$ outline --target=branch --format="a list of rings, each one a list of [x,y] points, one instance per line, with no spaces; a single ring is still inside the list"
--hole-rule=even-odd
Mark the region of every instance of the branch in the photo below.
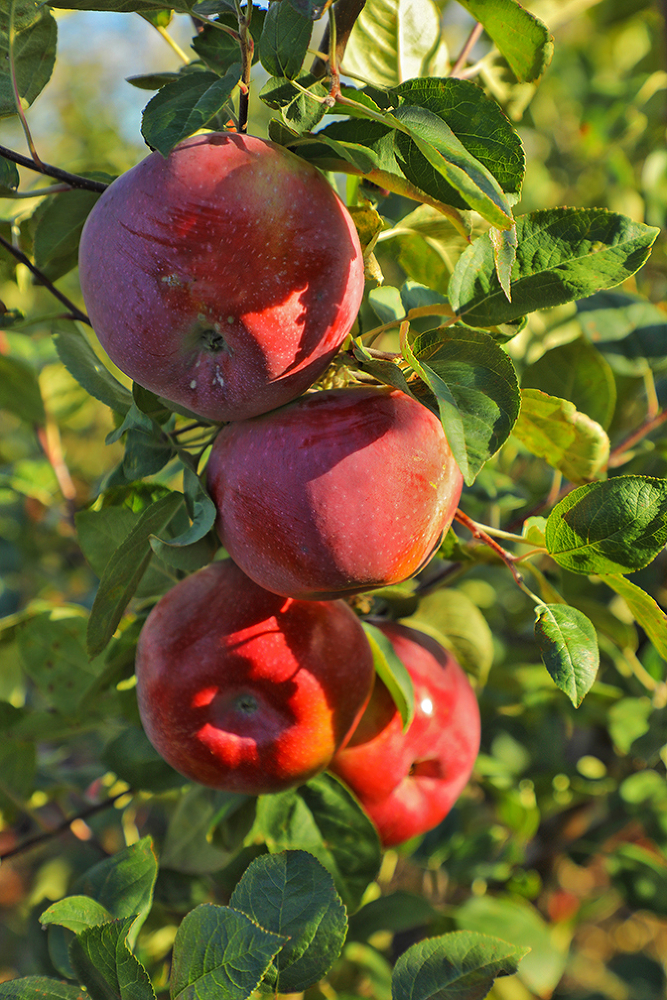
[[[76,815],[66,819],[53,829],[32,837],[8,851],[0,855],[0,861],[16,856],[40,844],[48,841],[69,830],[72,823],[78,820],[84,820],[114,805],[117,800],[125,796],[133,794],[131,790],[126,790],[103,802],[89,807]]]
[[[68,172],[43,162],[37,163],[34,159],[22,155],[0,144],[0,155],[6,159],[32,170],[55,178],[68,184],[73,188],[79,188],[102,193],[109,185],[103,182],[90,179]]]
[[[91,322],[85,313],[78,309],[71,300],[57,289],[54,285],[29,259],[24,253],[14,246],[2,236],[0,236],[0,245],[6,249],[20,262],[27,266],[31,272],[35,275],[39,282],[51,292],[71,313],[71,318],[78,320],[92,326]]]
[[[351,32],[358,17],[365,5],[366,0],[337,0],[333,7],[334,26],[336,42],[335,49],[336,69],[339,70]],[[311,72],[317,79],[327,75],[327,60],[317,56],[312,65]],[[331,32],[331,20],[332,14],[330,10],[328,23],[319,46],[322,51],[328,51]]]
[[[518,571],[515,564],[516,559],[493,539],[482,527],[457,508],[454,518],[457,522],[465,526],[475,538],[483,542],[493,550],[510,570],[519,588],[525,593],[537,604],[544,603],[526,585],[523,577]]]

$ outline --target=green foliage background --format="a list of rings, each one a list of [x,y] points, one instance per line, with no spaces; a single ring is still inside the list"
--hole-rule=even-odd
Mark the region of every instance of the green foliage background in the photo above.
[[[331,872],[352,916],[342,958],[309,997],[389,996],[392,962],[423,933],[482,932],[532,950],[515,975],[497,979],[489,995],[495,999],[656,1000],[665,996],[667,941],[667,714],[664,553],[625,577],[569,572],[544,555],[525,567],[526,580],[552,610],[561,596],[595,625],[601,653],[598,677],[578,709],[555,685],[543,665],[534,633],[534,606],[503,565],[458,527],[426,574],[447,573],[448,588],[429,591],[427,574],[419,604],[410,585],[376,597],[373,608],[437,631],[477,682],[484,737],[473,780],[443,825],[417,842],[385,854],[378,874],[373,846],[355,858],[326,856],[317,805],[331,795],[342,823],[364,823],[329,780],[258,804],[183,784],[155,755],[141,734],[132,685],[133,644],[146,608],[174,582],[174,567],[156,556],[135,597],[122,637],[90,663],[86,651],[86,621],[106,559],[151,502],[182,485],[182,469],[174,459],[135,491],[118,486],[105,516],[86,532],[86,509],[123,455],[121,443],[103,444],[115,423],[109,408],[87,394],[61,364],[52,333],[68,334],[47,291],[34,285],[26,268],[0,251],[0,300],[31,319],[0,331],[0,716],[0,854],[42,833],[45,839],[0,867],[0,977],[62,974],[66,933],[56,920],[45,935],[38,922],[48,906],[81,886],[90,867],[151,835],[161,856],[151,909],[136,932],[136,954],[149,971],[157,992],[165,992],[173,940],[189,932],[182,918],[200,903],[226,907],[244,869],[267,850],[300,849],[300,829],[283,818],[291,810],[320,831],[308,848]],[[527,171],[516,215],[564,205],[603,208],[664,228],[666,200],[664,13],[658,3],[620,0],[528,4],[548,25],[555,38],[554,58],[540,83],[518,83],[484,38],[478,45],[480,80],[515,125],[526,149]],[[528,514],[528,538],[543,545],[544,515],[558,496],[573,450],[593,475],[605,463],[603,428],[622,474],[667,479],[665,438],[660,429],[623,449],[628,434],[667,405],[666,245],[662,233],[646,266],[606,299],[531,313],[526,328],[506,346],[525,387],[571,401],[583,417],[562,445],[562,461],[534,450],[539,399],[525,409],[513,435],[464,491],[461,507],[478,522],[519,532]],[[152,29],[134,13],[107,20],[103,35],[111,66],[88,51],[84,33],[98,23],[96,13],[57,14],[72,49],[29,114],[41,157],[68,170],[116,175],[144,156],[138,110],[147,99],[125,103],[116,61],[131,48],[136,74],[177,70],[179,62],[167,46],[144,57]],[[402,233],[381,234],[374,253],[386,284],[363,305],[362,322],[367,331],[392,317],[391,291],[410,279],[437,288],[437,274],[453,267],[464,245],[447,221],[397,194],[377,202],[385,218],[403,221]],[[80,303],[76,272],[40,239],[40,202],[2,200],[0,214],[20,232],[22,249],[42,256],[62,290]],[[458,53],[472,23],[453,2],[440,6],[449,52]],[[252,132],[266,134],[270,112],[256,96],[267,75],[258,68],[250,115]],[[2,142],[23,149],[16,119],[2,119]],[[190,28],[183,15],[169,30],[187,48]],[[397,350],[398,333],[391,329],[374,347]],[[354,199],[357,182],[341,175],[339,185]],[[105,902],[115,921],[129,920],[138,910],[118,912]],[[23,185],[43,184],[22,170]],[[63,653],[50,668],[54,641]]]

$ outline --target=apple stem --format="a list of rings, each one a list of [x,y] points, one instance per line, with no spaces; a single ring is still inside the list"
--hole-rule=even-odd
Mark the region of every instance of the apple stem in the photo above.
[[[44,285],[70,312],[69,318],[83,322],[92,327],[92,325],[87,315],[77,308],[70,299],[57,289],[54,285],[29,259],[24,253],[3,237],[0,235],[0,245],[9,251],[19,262],[24,264],[35,276],[38,280],[40,284]]]
[[[86,178],[73,174],[51,165],[20,154],[0,144],[0,156],[10,161],[45,175],[50,176],[67,184],[72,188],[86,189],[101,193],[108,187],[107,183]]]

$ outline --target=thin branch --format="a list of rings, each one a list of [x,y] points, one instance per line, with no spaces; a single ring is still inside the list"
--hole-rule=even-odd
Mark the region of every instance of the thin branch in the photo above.
[[[523,577],[518,571],[515,564],[515,558],[503,548],[479,525],[458,508],[453,518],[459,523],[466,527],[475,538],[483,542],[495,552],[510,570],[518,586],[525,593],[537,604],[544,603],[526,585]]]
[[[18,153],[0,144],[0,155],[6,159],[25,167],[68,184],[70,187],[95,191],[101,193],[109,186],[107,183],[86,178],[70,173],[59,168],[43,162],[38,163],[33,159]]]
[[[54,838],[70,829],[72,823],[77,820],[84,820],[112,806],[122,797],[132,794],[132,790],[126,790],[102,802],[92,806],[65,820],[53,829],[32,837],[8,851],[0,855],[0,862],[13,857]]]
[[[607,467],[612,468],[618,467],[628,461],[631,456],[627,455],[628,450],[653,431],[667,421],[667,410],[663,410],[656,415],[648,419],[622,442],[611,451]]]
[[[449,74],[451,78],[457,78],[462,70],[469,55],[484,30],[482,24],[476,23],[472,30],[457,59]]]
[[[80,310],[76,306],[70,299],[57,289],[54,285],[29,259],[22,251],[15,247],[8,241],[4,237],[0,236],[0,245],[6,249],[20,262],[27,266],[32,273],[37,277],[38,281],[54,295],[69,311],[72,318],[85,323],[91,327],[92,325],[87,315]]]

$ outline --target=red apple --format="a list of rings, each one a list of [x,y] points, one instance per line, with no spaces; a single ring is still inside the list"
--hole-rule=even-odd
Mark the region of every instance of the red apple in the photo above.
[[[194,136],[175,147],[166,159],[156,151],[112,183],[93,208],[82,232],[79,256],[80,281],[85,303],[97,336],[115,364],[144,387],[207,418],[222,421],[241,419],[276,408],[299,395],[321,375],[353,325],[363,294],[363,262],[358,237],[349,213],[319,170],[270,141],[232,133],[213,133]]]
[[[371,695],[375,673],[369,645],[358,619],[344,602],[299,602],[269,593],[250,581],[230,560],[215,562],[181,581],[156,604],[142,629],[136,659],[137,693],[140,715],[149,740],[164,759],[185,777],[217,789],[252,794],[276,792],[300,784],[324,769],[354,729]]]
[[[378,679],[369,705],[348,744],[334,756],[330,769],[352,789],[377,827],[384,847],[393,846],[432,829],[447,815],[469,778],[479,749],[480,739],[480,719],[477,701],[465,673],[450,653],[430,637],[413,629],[393,623],[384,623],[378,626],[387,637],[412,678],[415,696],[415,715],[407,731],[403,734],[400,716],[385,685]]]
[[[451,522],[461,494],[462,479],[439,420],[432,412],[405,393],[385,387],[352,387],[310,393],[278,411],[224,427],[215,441],[208,464],[208,485],[218,510],[217,528],[222,542],[234,560],[259,585],[280,594],[306,599],[323,599],[352,594],[403,581],[417,572],[430,558]]]

